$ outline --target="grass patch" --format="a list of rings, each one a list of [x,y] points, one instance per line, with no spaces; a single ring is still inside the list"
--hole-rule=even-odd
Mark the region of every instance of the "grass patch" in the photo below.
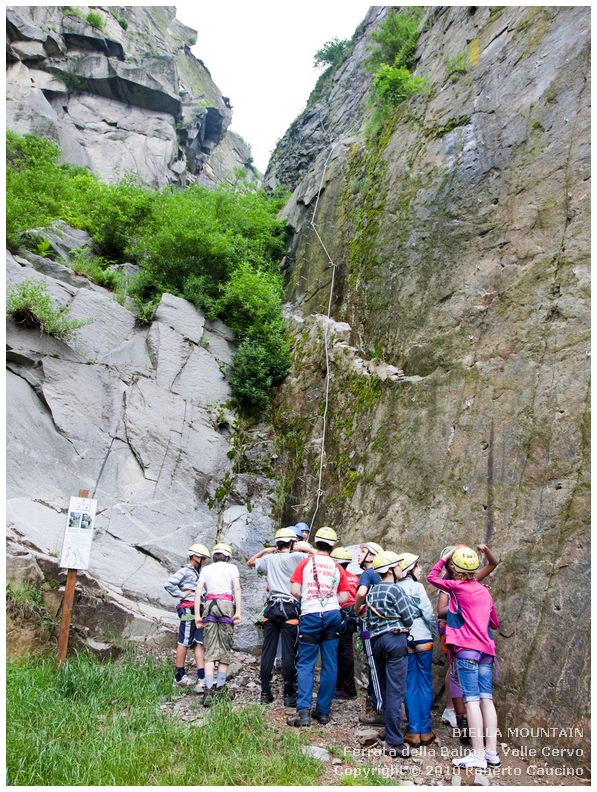
[[[301,755],[299,735],[286,730],[280,735],[273,735],[261,709],[256,705],[236,709],[227,701],[217,702],[210,710],[205,724],[199,727],[181,723],[157,710],[172,693],[172,669],[169,663],[156,663],[149,659],[137,662],[130,654],[120,661],[101,663],[91,656],[82,653],[65,663],[61,671],[56,671],[53,658],[7,663],[7,772],[9,785],[125,785],[281,785],[317,785],[321,770],[320,762]]]
[[[93,320],[75,320],[70,318],[70,306],[57,307],[42,280],[32,279],[26,279],[8,291],[6,303],[6,313],[11,316],[16,323],[28,328],[36,328],[42,333],[46,333],[67,342],[71,341],[79,328]]]

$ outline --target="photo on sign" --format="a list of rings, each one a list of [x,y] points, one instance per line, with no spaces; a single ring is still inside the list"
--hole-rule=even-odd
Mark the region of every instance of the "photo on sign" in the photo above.
[[[91,515],[83,513],[81,516],[81,520],[80,529],[91,529],[93,524],[93,520]]]
[[[68,520],[68,527],[71,528],[80,526],[81,519],[82,515],[81,512],[74,511],[69,513]],[[87,515],[84,516],[87,517]]]

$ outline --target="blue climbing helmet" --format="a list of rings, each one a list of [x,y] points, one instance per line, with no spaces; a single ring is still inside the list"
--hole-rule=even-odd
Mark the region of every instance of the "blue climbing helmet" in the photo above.
[[[305,532],[310,533],[310,529],[309,525],[303,522],[300,522],[295,525],[295,528],[297,532],[297,536],[300,536],[302,539],[302,533]]]

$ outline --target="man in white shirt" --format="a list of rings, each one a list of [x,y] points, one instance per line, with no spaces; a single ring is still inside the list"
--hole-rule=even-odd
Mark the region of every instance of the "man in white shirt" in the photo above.
[[[214,685],[214,663],[218,660],[218,671],[215,690],[220,692],[225,686],[232,647],[234,624],[240,624],[241,616],[241,594],[238,568],[229,562],[232,554],[232,548],[225,544],[216,544],[212,550],[212,563],[201,572],[197,586],[195,598],[195,623],[198,628],[204,628],[205,685],[206,689],[203,700],[203,706],[210,706],[212,699],[212,689]],[[200,616],[199,605],[204,588],[206,592],[204,614]]]

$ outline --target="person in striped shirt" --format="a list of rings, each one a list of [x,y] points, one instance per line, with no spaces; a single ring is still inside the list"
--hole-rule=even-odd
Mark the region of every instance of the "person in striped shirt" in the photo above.
[[[371,639],[372,652],[379,685],[376,697],[381,698],[385,729],[385,754],[395,758],[406,758],[410,756],[410,747],[405,743],[402,731],[402,710],[405,697],[408,662],[408,650],[407,641],[410,628],[414,620],[410,606],[403,590],[397,583],[401,576],[397,571],[399,556],[395,553],[387,551],[376,555],[372,566],[381,577],[381,582],[374,585],[369,589],[366,599],[367,613],[367,623]]]

